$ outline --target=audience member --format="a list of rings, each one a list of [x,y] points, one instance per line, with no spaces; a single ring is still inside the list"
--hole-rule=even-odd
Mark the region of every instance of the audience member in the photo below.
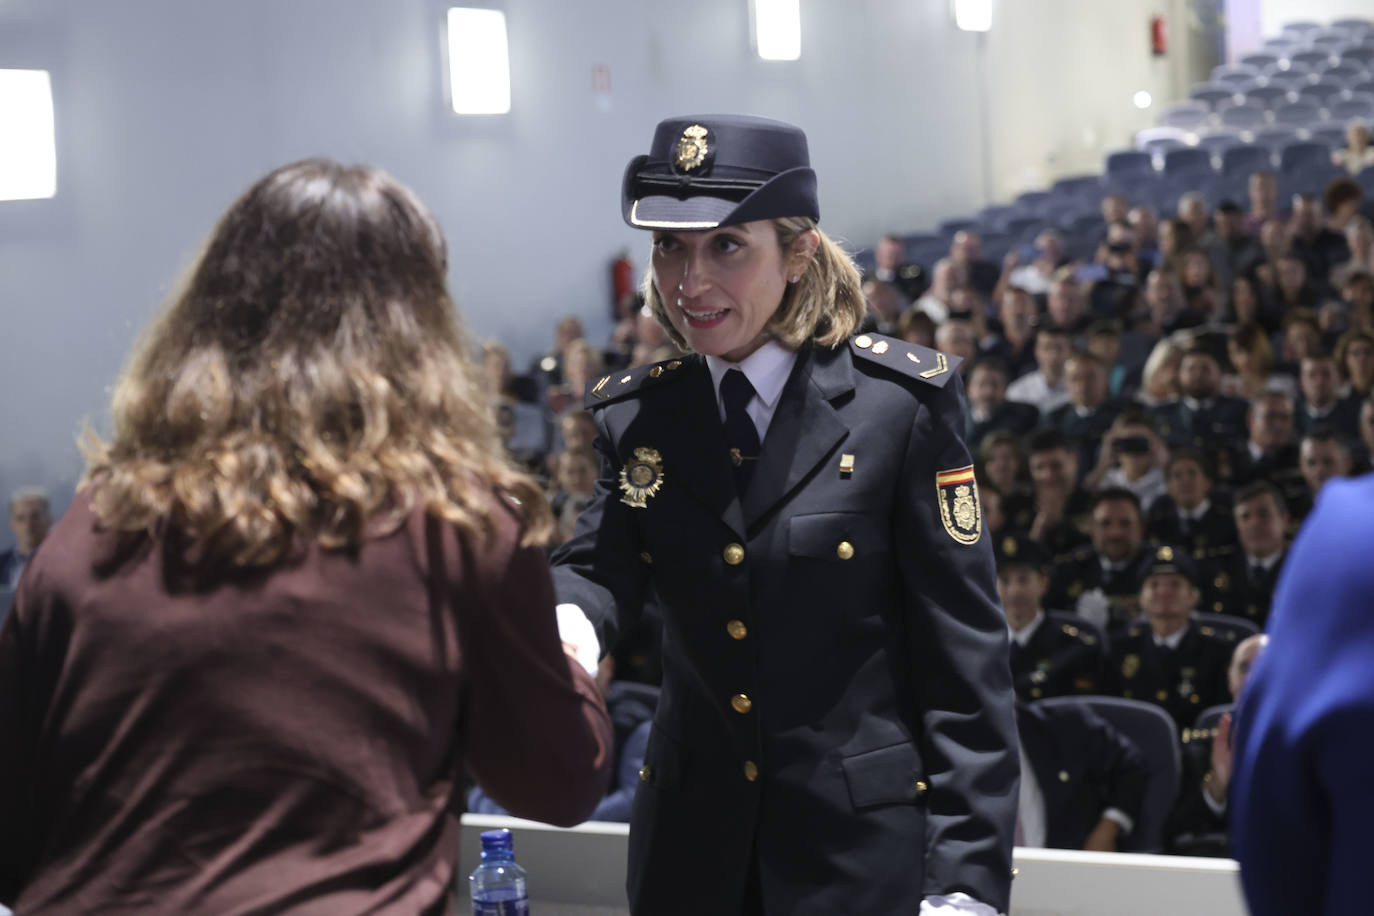
[[[1220,390],[1224,394],[1250,401],[1268,390],[1282,391],[1291,395],[1297,395],[1297,386],[1291,376],[1274,374],[1273,349],[1268,336],[1260,326],[1252,322],[1236,325],[1227,335],[1227,353],[1232,372],[1223,376]]]
[[[580,319],[575,315],[566,315],[555,323],[553,347],[550,351],[535,359],[528,374],[537,381],[537,389],[541,392],[563,384],[563,366],[564,352],[569,344],[584,337],[583,327]]]
[[[1135,314],[1134,331],[1151,339],[1160,339],[1180,331],[1198,327],[1204,323],[1204,316],[1190,308],[1184,297],[1182,285],[1174,274],[1157,268],[1147,275],[1142,302],[1143,308]]]
[[[1018,846],[1077,849],[1100,852],[1116,852],[1139,818],[1150,774],[1140,750],[1121,732],[1085,705],[1049,705],[1018,703],[1016,710],[1022,760],[1020,794],[1016,832]]]
[[[1141,578],[1148,560],[1149,548],[1144,546],[1144,523],[1139,501],[1132,492],[1123,488],[1111,488],[1100,491],[1092,498],[1089,530],[1091,541],[1054,560],[1046,602],[1051,607],[1072,610],[1111,633],[1121,629],[1137,616]]]
[[[1224,246],[1227,267],[1221,273],[1232,278],[1250,270],[1263,258],[1263,251],[1253,232],[1247,230],[1245,214],[1234,201],[1224,200],[1218,205],[1213,220],[1215,233]]]
[[[48,492],[42,487],[25,487],[14,491],[9,498],[9,527],[15,539],[14,546],[0,552],[0,587],[16,588],[22,573],[36,549],[46,536],[51,524],[51,507]],[[7,613],[9,609],[5,607],[0,613]]]
[[[1022,263],[1019,250],[1014,246],[1008,254],[1013,269],[1004,270],[999,286],[1013,286],[1026,290],[1035,296],[1043,296],[1049,293],[1052,281],[1066,260],[1065,248],[1062,236],[1054,229],[1047,229],[1037,235],[1033,244],[1036,256],[1027,263]]]
[[[1188,335],[1168,337],[1158,341],[1151,350],[1142,368],[1140,389],[1136,392],[1135,399],[1148,409],[1162,409],[1174,403],[1180,397],[1179,370],[1187,346],[1184,342]]]
[[[1070,342],[1067,330],[1046,324],[1035,335],[1033,347],[1036,369],[1016,379],[1008,385],[1006,399],[1034,405],[1043,416],[1068,401],[1069,397],[1065,377],[1065,364],[1070,353]]]
[[[1355,175],[1374,164],[1374,148],[1370,144],[1370,131],[1363,119],[1355,118],[1348,123],[1345,134],[1346,146],[1332,153],[1332,163],[1345,169],[1349,174]]]
[[[1118,695],[1153,703],[1166,710],[1180,728],[1190,727],[1200,711],[1225,701],[1228,694],[1227,679],[1231,647],[1209,629],[1194,622],[1191,616],[1199,598],[1197,567],[1186,549],[1162,544],[1151,551],[1140,593],[1140,603],[1146,619],[1111,640],[1109,674],[1113,677]]]
[[[1215,329],[1225,323],[1225,303],[1213,263],[1203,251],[1194,249],[1183,253],[1181,276],[1185,310],[1201,316],[1203,325]]]
[[[862,291],[867,307],[867,312],[859,330],[869,333],[878,333],[886,335],[895,335],[898,321],[902,312],[908,307],[908,303],[902,296],[895,285],[879,280],[872,276],[863,279]]]
[[[1226,240],[1212,227],[1206,196],[1197,191],[1189,191],[1180,196],[1177,209],[1177,216],[1189,229],[1196,249],[1204,254],[1212,266],[1212,271],[1220,286],[1228,286],[1233,273],[1230,251]]]
[[[1237,542],[1235,522],[1229,503],[1214,497],[1213,480],[1206,457],[1198,450],[1185,447],[1174,450],[1165,466],[1166,494],[1155,501],[1147,515],[1146,532],[1148,538],[1157,543],[1171,543],[1185,546],[1199,564],[1234,552]]]
[[[1358,396],[1341,397],[1340,392],[1340,376],[1335,359],[1329,352],[1317,351],[1305,355],[1300,362],[1300,385],[1301,397],[1295,417],[1295,430],[1300,437],[1321,424],[1329,427],[1346,440],[1358,439],[1357,429],[1359,405]]]
[[[1306,517],[1319,493],[1332,478],[1349,476],[1353,466],[1352,455],[1346,438],[1338,431],[1330,427],[1316,426],[1307,431],[1302,437],[1299,448],[1299,470],[1307,486],[1308,497],[1300,507],[1294,507],[1295,520],[1300,522]]]
[[[992,432],[977,443],[970,443],[978,457],[976,472],[980,484],[985,482],[1000,493],[1003,514],[1008,528],[1028,533],[1035,518],[1035,500],[1030,487],[1028,461],[1021,437],[1009,432]]]
[[[1247,195],[1249,207],[1244,219],[1243,231],[1251,236],[1258,235],[1263,224],[1270,221],[1282,224],[1287,216],[1278,210],[1278,184],[1274,173],[1268,170],[1262,170],[1251,173],[1247,182]]]
[[[934,336],[936,348],[945,353],[960,357],[963,361],[958,368],[962,376],[973,366],[977,354],[977,339],[971,321],[959,319],[950,319],[937,325]]]
[[[930,348],[936,348],[936,323],[929,315],[913,306],[904,310],[898,321],[897,336],[907,342]],[[975,352],[974,338],[971,334],[965,351],[971,353]]]
[[[1092,320],[1088,312],[1088,304],[1082,289],[1071,268],[1059,268],[1052,276],[1048,283],[1046,294],[1046,312],[1049,322],[1066,330],[1072,336],[1074,347],[1080,347],[1086,342],[1082,339]]]
[[[1109,397],[1108,379],[1104,365],[1096,356],[1086,351],[1077,351],[1069,356],[1064,365],[1065,388],[1068,400],[1045,415],[1043,419],[1044,425],[1062,431],[1078,449],[1080,468],[1093,467],[1097,462],[1101,438],[1121,411],[1123,403]]]
[[[1356,328],[1347,332],[1338,340],[1335,352],[1336,363],[1348,395],[1363,399],[1374,393],[1374,330]]]
[[[1047,697],[1076,694],[1092,695],[1101,691],[1106,648],[1090,630],[1070,622],[1058,622],[1047,617],[1043,603],[1048,585],[1049,558],[1041,546],[1020,531],[1003,535],[994,542],[999,591],[1010,631],[1010,662],[1014,687],[1018,700],[1026,702]]]
[[[1150,410],[1157,431],[1171,447],[1190,446],[1204,451],[1218,471],[1219,479],[1229,481],[1234,458],[1232,445],[1243,437],[1246,426],[1247,405],[1244,400],[1220,394],[1221,372],[1216,356],[1203,346],[1195,344],[1184,353],[1179,366],[1179,379],[1182,395],[1178,400]]]
[[[1235,494],[1233,510],[1239,549],[1228,556],[1219,557],[1207,563],[1204,575],[1204,593],[1203,608],[1207,611],[1245,618],[1262,628],[1267,620],[1274,587],[1282,567],[1286,552],[1285,534],[1289,520],[1287,504],[1277,487],[1268,481],[1260,480],[1241,487]]]
[[[916,301],[913,307],[929,316],[937,325],[946,321],[950,314],[950,303],[953,293],[968,284],[966,270],[957,262],[951,258],[944,258],[936,262],[932,271],[932,281],[929,287]]]
[[[959,265],[969,285],[985,298],[991,298],[1001,273],[997,265],[983,258],[981,235],[968,229],[954,233],[949,252],[949,258]]]
[[[1101,457],[1097,465],[1084,481],[1087,488],[1098,490],[1121,487],[1135,494],[1144,512],[1148,513],[1154,502],[1166,492],[1164,468],[1169,456],[1169,450],[1155,433],[1152,424],[1137,408],[1118,414],[1102,441]]]
[[[982,357],[975,361],[967,376],[966,421],[966,441],[973,450],[991,432],[1004,430],[1022,436],[1034,428],[1040,419],[1039,411],[1032,405],[1007,400],[1007,368],[997,357]]]
[[[1247,422],[1248,437],[1245,448],[1236,454],[1233,481],[1238,486],[1262,480],[1275,484],[1286,501],[1302,502],[1306,494],[1306,486],[1298,470],[1298,447],[1294,436],[1295,408],[1293,398],[1280,391],[1267,391],[1251,401]]]
[[[1267,332],[1273,330],[1272,324],[1273,314],[1271,310],[1266,310],[1254,278],[1249,273],[1237,273],[1232,279],[1229,289],[1229,297],[1226,304],[1226,316],[1229,322],[1237,325],[1252,324],[1261,324]]]
[[[1028,460],[1035,510],[1028,532],[1032,539],[1037,541],[1056,559],[1089,540],[1085,533],[1092,508],[1091,498],[1078,484],[1078,463],[1076,451],[1063,433],[1052,429],[1042,429],[1030,436]]]
[[[1149,269],[1156,269],[1160,267],[1165,256],[1163,249],[1163,240],[1157,212],[1153,207],[1146,205],[1138,205],[1132,207],[1128,214],[1127,221],[1134,233],[1136,252],[1141,262]]]
[[[983,342],[981,349],[988,354],[997,356],[1009,367],[1011,380],[1019,379],[1036,368],[1035,343],[1035,331],[1038,310],[1032,296],[1024,290],[1009,286],[999,301],[998,315],[999,329],[988,341]]]
[[[1250,672],[1269,639],[1264,633],[1247,637],[1236,645],[1227,673],[1228,688],[1233,702],[1211,730],[1183,729],[1183,768],[1180,796],[1166,824],[1166,851],[1173,854],[1230,858],[1228,799],[1233,756],[1231,738],[1234,703],[1239,701],[1242,690]]]
[[[874,251],[875,265],[874,277],[882,283],[891,284],[908,303],[916,301],[925,291],[929,283],[925,270],[921,265],[908,262],[905,243],[899,236],[888,234],[880,239]]]

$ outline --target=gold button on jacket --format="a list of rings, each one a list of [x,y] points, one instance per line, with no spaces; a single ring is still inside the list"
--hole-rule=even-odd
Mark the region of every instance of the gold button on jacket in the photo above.
[[[851,542],[847,541],[842,541],[837,545],[836,552],[837,556],[843,560],[847,560],[853,557],[855,552]]]
[[[723,549],[723,556],[726,563],[733,566],[738,565],[743,562],[745,555],[745,551],[742,545],[738,543],[731,543]]]
[[[746,779],[751,782],[756,780],[758,776],[758,766],[752,761],[745,761],[743,767],[743,771]]]
[[[747,626],[742,621],[735,619],[728,622],[726,626],[729,634],[735,640],[744,640],[748,634]]]
[[[737,713],[746,714],[750,712],[752,708],[752,702],[748,696],[744,694],[737,694],[731,698],[731,706]]]

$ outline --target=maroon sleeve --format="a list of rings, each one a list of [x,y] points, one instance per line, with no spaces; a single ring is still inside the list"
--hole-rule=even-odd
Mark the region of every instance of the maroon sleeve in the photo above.
[[[606,792],[613,760],[612,726],[595,681],[562,650],[547,559],[541,549],[525,546],[504,554],[506,561],[484,572],[479,600],[458,600],[467,695],[462,708],[466,761],[483,790],[514,815],[567,827],[583,822]]]

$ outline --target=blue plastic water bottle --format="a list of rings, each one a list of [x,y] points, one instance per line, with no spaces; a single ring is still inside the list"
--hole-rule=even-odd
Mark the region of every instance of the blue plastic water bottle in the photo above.
[[[469,877],[474,916],[530,916],[525,870],[514,861],[512,833],[507,829],[482,832],[482,862]]]

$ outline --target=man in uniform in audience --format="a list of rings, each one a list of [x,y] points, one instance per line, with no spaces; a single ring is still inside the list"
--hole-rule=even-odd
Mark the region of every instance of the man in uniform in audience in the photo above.
[[[1124,634],[1112,639],[1109,675],[1115,682],[1118,695],[1153,703],[1168,711],[1179,728],[1190,727],[1201,710],[1225,702],[1228,696],[1227,673],[1232,647],[1209,628],[1198,625],[1190,619],[1199,597],[1196,566],[1185,548],[1169,545],[1154,547],[1139,598],[1147,621],[1133,625]]]
[[[1000,277],[1000,268],[982,257],[982,241],[978,233],[966,229],[955,233],[949,251],[949,257],[962,267],[970,285],[985,299],[990,299]]]
[[[1080,468],[1092,468],[1098,460],[1098,448],[1102,438],[1121,411],[1123,405],[1118,401],[1109,398],[1107,370],[1096,356],[1086,351],[1077,351],[1070,355],[1063,366],[1068,402],[1048,412],[1042,421],[1045,426],[1059,430],[1078,446]]]
[[[1243,438],[1246,426],[1247,406],[1245,400],[1220,394],[1221,372],[1216,355],[1204,347],[1194,344],[1184,355],[1179,367],[1179,379],[1182,397],[1153,410],[1157,432],[1173,447],[1188,446],[1201,449],[1216,460],[1216,451],[1227,449],[1227,444]],[[1229,453],[1225,460],[1230,463]]]
[[[1282,391],[1263,391],[1253,399],[1247,421],[1248,439],[1245,447],[1237,456],[1233,477],[1234,484],[1238,487],[1260,480],[1272,481],[1286,501],[1300,502],[1306,493],[1306,486],[1298,470],[1298,447],[1294,437],[1295,411],[1294,399]]]
[[[1261,480],[1243,486],[1236,492],[1233,511],[1238,535],[1239,549],[1228,558],[1221,558],[1210,564],[1205,574],[1203,610],[1245,618],[1263,629],[1266,622],[1274,589],[1286,552],[1285,536],[1289,520],[1287,506],[1277,487],[1269,481]]]
[[[1217,235],[1224,245],[1229,268],[1229,276],[1234,276],[1247,270],[1256,263],[1264,258],[1263,250],[1254,234],[1247,232],[1245,226],[1245,214],[1235,202],[1226,199],[1218,205],[1214,217],[1214,226]]]
[[[1010,631],[1010,660],[1014,689],[1019,700],[1025,701],[1070,694],[1097,694],[1101,689],[1105,648],[1093,632],[1070,621],[1057,621],[1047,617],[1043,602],[1048,583],[1049,558],[1042,547],[1021,532],[1007,533],[994,542],[999,591]]]
[[[1352,454],[1345,440],[1332,429],[1322,426],[1312,428],[1302,439],[1299,448],[1299,470],[1307,487],[1308,495],[1302,504],[1292,509],[1298,524],[1306,517],[1323,486],[1332,478],[1349,476],[1353,466]]]
[[[1167,494],[1156,501],[1147,515],[1146,531],[1149,539],[1157,543],[1170,543],[1184,545],[1199,563],[1231,555],[1237,547],[1237,536],[1234,519],[1229,503],[1214,498],[1213,482],[1206,458],[1201,451],[1186,447],[1173,450],[1165,469]]]
[[[874,273],[876,280],[893,285],[906,300],[908,304],[916,301],[928,288],[929,282],[925,269],[920,265],[907,262],[905,244],[897,235],[887,234],[880,239],[874,253],[876,267]]]
[[[1065,557],[1056,558],[1046,602],[1051,607],[1073,610],[1109,632],[1124,628],[1138,613],[1137,599],[1151,550],[1143,545],[1144,525],[1140,503],[1135,494],[1125,488],[1109,487],[1093,496],[1089,530],[1091,542],[1075,549]]]
[[[9,500],[9,524],[15,539],[15,546],[0,552],[0,587],[11,589],[15,588],[23,571],[34,551],[46,535],[51,524],[50,501],[46,490],[39,487],[28,487],[14,491]],[[0,609],[0,618],[9,611],[7,607]]]
[[[1016,846],[1041,847],[1111,852],[1121,849],[1121,838],[1130,834],[1141,812],[1149,775],[1143,755],[1128,738],[1085,705],[1050,705],[1018,703],[1016,709],[1022,760]]]
[[[1302,398],[1295,416],[1295,429],[1299,438],[1318,426],[1328,426],[1345,441],[1358,440],[1358,418],[1360,405],[1358,396],[1340,397],[1340,373],[1334,358],[1327,350],[1306,354],[1301,360],[1299,380]]]
[[[1180,795],[1165,827],[1166,850],[1172,854],[1230,858],[1228,796],[1232,766],[1231,727],[1234,715],[1228,709],[1211,728],[1183,728],[1183,772]],[[1239,701],[1241,692],[1250,671],[1268,642],[1268,635],[1258,634],[1243,639],[1235,648],[1228,671],[1228,687],[1233,703]]]
[[[1032,405],[1006,400],[1007,370],[1005,363],[995,357],[980,357],[968,372],[965,440],[974,453],[985,436],[994,431],[1008,431],[1022,437],[1034,428],[1040,419],[1038,410]]]
[[[1029,535],[1043,546],[1054,560],[1089,540],[1086,533],[1092,508],[1091,496],[1079,486],[1077,452],[1062,432],[1051,429],[1042,429],[1031,435],[1029,443],[1029,469],[1035,506],[1035,512],[1029,528]]]

